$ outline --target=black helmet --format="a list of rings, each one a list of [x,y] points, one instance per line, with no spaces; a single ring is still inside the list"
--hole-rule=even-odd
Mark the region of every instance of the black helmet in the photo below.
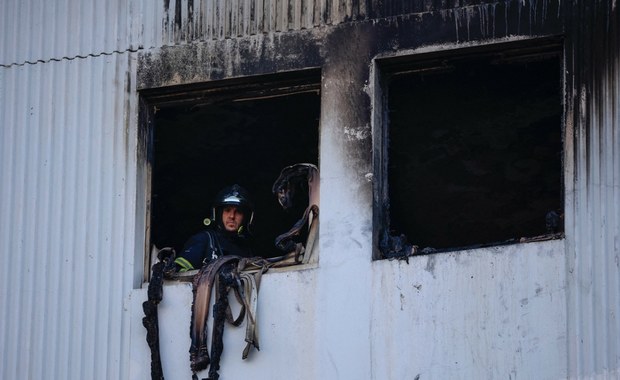
[[[254,206],[247,191],[239,185],[235,184],[234,185],[226,187],[219,192],[215,199],[212,210],[213,214],[213,220],[216,221],[218,227],[222,227],[222,222],[221,218],[223,207],[230,205],[236,206],[244,212],[245,216],[242,229],[248,231],[253,221],[254,211]],[[246,231],[240,231],[241,234]]]

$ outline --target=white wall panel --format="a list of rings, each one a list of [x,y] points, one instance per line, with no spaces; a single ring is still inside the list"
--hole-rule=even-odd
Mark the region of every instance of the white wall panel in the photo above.
[[[127,53],[114,55],[1,68],[0,144],[0,256],[6,264],[2,267],[0,340],[3,349],[0,379],[46,378],[67,379],[122,378],[128,342],[123,302],[132,286],[135,201],[135,124],[127,125],[132,116],[129,106],[136,94],[128,89],[129,79],[133,75],[135,57]]]
[[[408,261],[388,261],[376,262],[373,268],[372,326],[371,330],[373,379],[560,379],[567,376],[565,347],[567,343],[565,314],[566,278],[564,267],[564,241],[558,240],[539,243],[533,243],[413,257]]]
[[[72,59],[78,56],[84,57],[90,55],[110,54],[131,49],[135,50],[137,46],[131,44],[132,38],[131,26],[135,26],[130,13],[132,2],[120,0],[100,1],[59,0],[55,1],[33,0],[24,1],[8,0],[0,2],[0,16],[3,32],[0,36],[0,65],[22,64],[26,62],[32,63],[42,61]]]
[[[570,378],[577,378],[617,378],[620,365],[620,114],[620,11],[616,2],[602,2],[590,4],[576,3],[572,6],[572,21],[567,32],[567,56],[568,130],[566,163],[568,176],[567,185],[566,233],[568,238],[567,261],[568,291],[568,343]]]

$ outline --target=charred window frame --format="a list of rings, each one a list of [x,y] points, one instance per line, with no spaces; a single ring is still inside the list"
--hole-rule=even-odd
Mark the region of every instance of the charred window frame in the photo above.
[[[144,90],[140,91],[140,147],[138,160],[144,163],[138,170],[138,180],[144,184],[145,231],[143,281],[148,281],[151,267],[156,260],[151,253],[152,248],[174,247],[179,253],[187,238],[205,228],[204,219],[211,216],[211,202],[223,186],[238,183],[251,193],[255,206],[254,233],[258,252],[265,257],[282,255],[273,244],[275,237],[291,228],[298,216],[283,212],[270,188],[284,166],[300,162],[310,162],[318,165],[320,101],[320,69],[308,69],[300,71],[223,80],[189,85]]]
[[[375,172],[380,173],[375,184],[374,217],[374,259],[406,257],[410,255],[467,249],[563,237],[564,184],[563,167],[564,112],[563,108],[562,41],[558,38],[540,38],[534,40],[376,60],[375,75],[374,158]]]

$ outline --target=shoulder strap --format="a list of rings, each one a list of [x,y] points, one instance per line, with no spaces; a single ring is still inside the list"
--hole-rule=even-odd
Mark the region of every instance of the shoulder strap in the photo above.
[[[210,231],[204,231],[208,239],[208,243],[205,256],[203,260],[203,265],[222,256],[222,252],[217,235]]]

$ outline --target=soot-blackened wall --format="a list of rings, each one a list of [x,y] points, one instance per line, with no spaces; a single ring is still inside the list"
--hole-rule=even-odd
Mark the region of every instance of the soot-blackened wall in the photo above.
[[[389,109],[382,109],[383,93],[380,64],[395,65],[431,54],[433,58],[457,55],[465,50],[474,54],[503,45],[508,47],[534,45],[551,39],[557,43],[561,70],[563,110],[563,184],[565,188],[565,239],[550,246],[566,248],[568,285],[568,343],[570,376],[597,374],[617,367],[617,325],[611,315],[617,314],[617,280],[617,266],[611,265],[617,257],[617,171],[618,37],[619,13],[617,2],[609,0],[568,2],[557,0],[507,1],[371,1],[277,2],[287,7],[254,13],[274,22],[259,22],[246,29],[238,27],[241,17],[234,28],[216,26],[225,19],[210,21],[211,29],[191,28],[205,14],[195,11],[189,24],[176,14],[165,21],[177,26],[168,29],[170,37],[165,44],[189,43],[144,51],[140,55],[138,86],[148,102],[157,97],[174,97],[183,104],[185,90],[195,85],[217,81],[233,85],[250,77],[309,69],[320,70],[319,162],[328,202],[322,205],[321,264],[329,268],[328,256],[349,258],[337,241],[373,235],[373,249],[377,249],[380,231],[385,225],[390,199],[388,189],[385,122]],[[443,268],[447,278],[462,272],[462,264],[451,255],[418,257],[428,260],[431,273],[435,258],[454,264],[454,268]],[[394,270],[399,279],[404,271],[399,267]],[[527,263],[528,258],[518,257],[516,263]],[[533,248],[513,247],[520,252]],[[427,284],[418,283],[415,293]],[[487,262],[486,251],[479,262]],[[347,208],[357,208],[357,212],[348,212]]]
[[[234,92],[236,84],[248,77],[311,69],[320,70],[320,128],[321,141],[325,144],[336,144],[347,167],[330,174],[330,161],[320,160],[321,170],[329,175],[352,178],[359,199],[373,199],[373,188],[375,193],[375,221],[377,225],[389,223],[385,214],[389,204],[386,173],[382,170],[385,152],[374,147],[371,123],[373,96],[381,96],[382,88],[373,87],[371,76],[374,58],[415,54],[421,50],[453,50],[463,46],[485,45],[519,39],[562,34],[562,11],[559,2],[542,1],[525,4],[510,2],[461,2],[457,4],[415,1],[402,3],[371,3],[363,7],[353,6],[359,13],[339,24],[325,25],[319,22],[314,28],[245,35],[239,32],[239,38],[214,39],[199,43],[161,48],[141,55],[139,73],[139,86],[151,103],[170,102],[177,104],[200,102],[200,97],[207,99],[211,94],[191,90],[203,83],[220,82],[223,87],[230,79],[230,91]],[[159,235],[169,230],[155,212],[153,231]],[[378,131],[387,125],[387,118],[379,118],[375,127]],[[162,239],[154,237],[153,241],[163,243]],[[364,229],[373,228],[367,224]]]

